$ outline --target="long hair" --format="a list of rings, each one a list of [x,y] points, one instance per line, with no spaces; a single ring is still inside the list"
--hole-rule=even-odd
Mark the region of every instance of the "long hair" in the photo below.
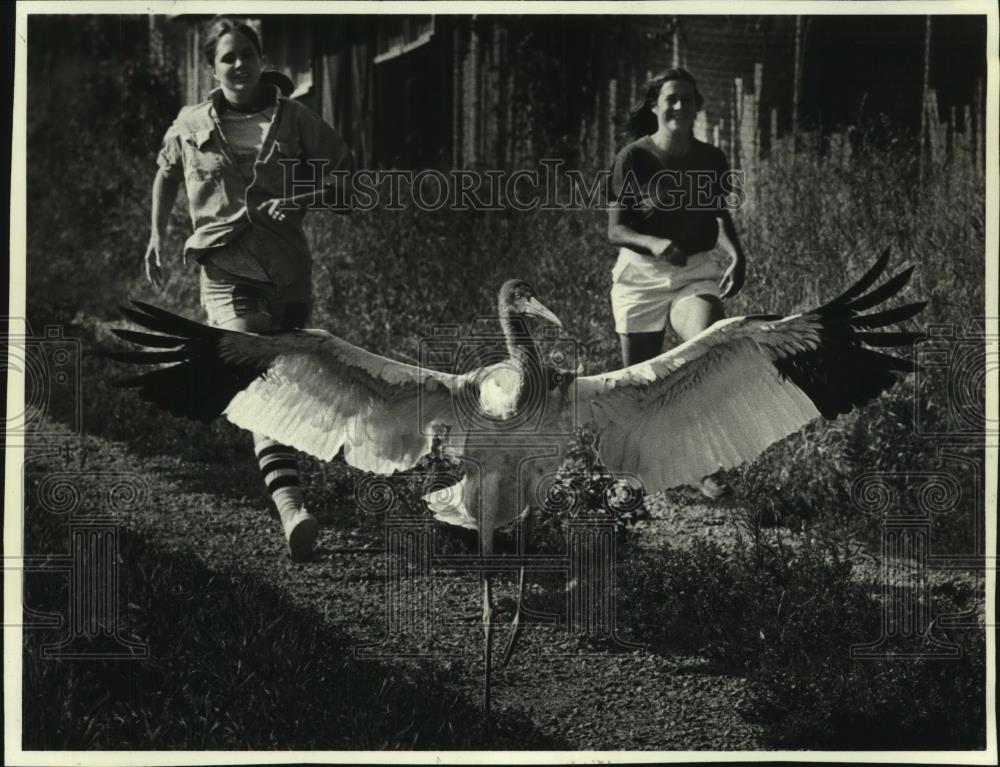
[[[209,65],[215,65],[215,56],[219,40],[228,33],[238,33],[247,38],[254,48],[259,56],[264,56],[259,36],[251,27],[244,23],[223,17],[216,20],[213,24],[203,47],[203,54]]]
[[[665,70],[651,78],[645,85],[643,91],[643,98],[632,107],[624,125],[624,131],[628,141],[633,141],[655,132],[658,128],[657,117],[650,111],[659,97],[660,91],[664,83],[673,80],[679,80],[689,83],[694,89],[696,108],[700,111],[704,102],[694,77],[688,70],[679,67]]]

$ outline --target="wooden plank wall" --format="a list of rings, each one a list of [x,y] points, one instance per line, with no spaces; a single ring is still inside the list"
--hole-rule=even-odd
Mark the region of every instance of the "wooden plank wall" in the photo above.
[[[739,16],[725,22],[695,17],[680,19],[664,16],[645,19],[644,28],[660,32],[663,42],[639,56],[618,58],[608,63],[605,77],[590,93],[591,106],[569,133],[574,134],[576,154],[582,167],[609,167],[623,140],[619,129],[623,119],[642,94],[644,84],[654,72],[676,63],[692,68],[707,102],[695,125],[696,136],[723,148],[732,166],[749,172],[774,153],[794,152],[795,62],[795,39],[802,31],[792,16],[753,22]],[[529,165],[537,159],[530,85],[518,77],[511,36],[501,19],[453,17],[446,24],[442,16],[439,33],[447,34],[451,47],[450,87],[452,99],[450,163],[455,167],[513,168]],[[947,101],[937,89],[926,88],[921,118],[922,162],[934,164],[953,162],[971,164],[981,177],[984,163],[985,84],[981,79],[974,88],[962,88],[963,95],[975,90],[969,103],[957,103],[948,83]],[[207,67],[200,62],[201,24],[189,23],[183,31],[179,63],[185,103],[194,103],[205,97],[212,84]],[[820,151],[834,163],[849,162],[856,139],[840,133],[812,134],[802,135],[801,151]],[[370,119],[370,105],[362,92],[353,108]],[[930,80],[927,63],[915,76]]]

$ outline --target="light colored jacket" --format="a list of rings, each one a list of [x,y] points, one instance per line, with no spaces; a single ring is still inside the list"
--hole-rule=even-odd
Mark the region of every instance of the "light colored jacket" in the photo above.
[[[256,161],[250,184],[238,168],[223,132],[219,115],[226,105],[221,89],[214,90],[206,101],[183,108],[166,133],[156,162],[168,178],[184,181],[194,231],[185,244],[185,252],[200,260],[250,230],[262,245],[257,252],[269,262],[261,265],[280,282],[309,265],[310,255],[301,224],[306,209],[302,206],[287,211],[283,222],[258,212],[256,207],[268,199],[288,197],[327,185],[331,173],[352,170],[353,156],[343,139],[317,115],[297,102],[278,95],[277,87],[263,85],[274,90],[275,112]]]

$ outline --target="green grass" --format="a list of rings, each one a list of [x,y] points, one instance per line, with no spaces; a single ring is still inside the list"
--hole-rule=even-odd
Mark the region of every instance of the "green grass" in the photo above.
[[[625,624],[637,639],[662,652],[697,653],[724,670],[747,676],[750,697],[741,714],[764,727],[764,740],[772,747],[848,750],[885,749],[980,749],[985,747],[985,631],[981,628],[948,628],[942,617],[972,610],[983,601],[983,593],[936,590],[931,593],[933,622],[926,635],[907,637],[883,633],[883,595],[879,588],[852,576],[852,561],[834,546],[808,545],[796,548],[756,539],[729,552],[713,542],[699,542],[688,551],[666,546],[654,552],[635,552],[623,562],[619,579]],[[852,647],[876,641],[888,637],[881,657],[867,659],[852,658]],[[932,638],[959,647],[959,657],[935,658]],[[891,598],[907,599],[905,587]]]
[[[47,658],[43,646],[60,641],[68,629],[26,631],[24,655],[23,747],[27,749],[296,749],[300,750],[381,749],[562,748],[567,745],[542,734],[518,710],[495,711],[490,732],[484,732],[481,708],[460,691],[451,675],[469,673],[429,663],[383,663],[355,658],[353,641],[337,623],[293,604],[286,593],[256,576],[234,571],[211,571],[194,555],[167,550],[132,530],[120,530],[120,635],[149,646],[149,658],[132,660],[91,658],[80,660]],[[66,520],[38,506],[28,493],[26,550],[35,556],[66,554]],[[66,615],[67,577],[52,573],[27,575],[26,603],[36,610]],[[27,467],[26,486],[30,488],[49,471],[45,461],[34,461]]]
[[[132,602],[190,618],[176,626],[152,609],[129,613],[135,633],[180,650],[147,663],[68,664],[41,660],[37,633],[26,637],[25,687],[36,690],[24,712],[28,744],[71,747],[280,747],[283,743],[385,747],[461,745],[474,714],[431,669],[407,671],[346,660],[344,637],[289,606],[280,593],[254,578],[206,572],[194,560],[159,551],[153,543],[129,535],[123,548]],[[632,561],[629,626],[657,646],[701,653],[750,675],[755,692],[753,716],[766,723],[774,743],[815,745],[855,732],[860,748],[874,727],[919,734],[930,716],[941,719],[940,743],[975,744],[981,719],[981,643],[975,631],[956,637],[966,651],[960,664],[844,664],[844,645],[868,636],[879,605],[850,581],[850,568],[823,552],[768,554],[778,571],[759,565],[760,545],[733,556],[704,545],[687,554],[667,551]],[[306,227],[315,257],[313,323],[373,351],[419,357],[421,341],[441,322],[462,325],[495,311],[496,292],[503,280],[516,276],[532,281],[541,299],[561,317],[588,373],[619,365],[608,294],[614,253],[605,240],[605,219],[599,211],[426,213],[411,209],[350,215],[310,214]],[[983,313],[984,184],[963,165],[930,169],[921,184],[911,156],[870,151],[845,168],[805,155],[771,158],[748,180],[752,205],[736,217],[749,258],[748,284],[726,308],[730,314],[803,310],[835,295],[857,278],[887,244],[893,248],[892,268],[918,267],[904,300],[930,301],[915,324],[941,323],[963,329]],[[198,318],[196,268],[180,266],[179,253],[188,229],[184,200],[178,202],[165,252],[172,273],[162,294],[153,293],[142,278],[142,257],[149,230],[148,200],[157,140],[172,116],[169,100],[149,98],[169,85],[152,75],[105,67],[82,87],[61,92],[60,111],[78,115],[74,124],[54,117],[54,102],[35,78],[29,98],[28,177],[28,305],[31,324],[65,323],[68,334],[96,344],[110,342],[104,323],[121,319],[117,308],[131,296]],[[958,483],[962,497],[952,510],[932,516],[933,553],[971,553],[983,515],[975,473],[938,451],[939,441],[915,434],[915,417],[941,432],[956,428],[946,407],[957,395],[947,375],[905,380],[878,401],[834,423],[817,423],[775,446],[736,478],[752,511],[773,522],[811,531],[833,545],[854,537],[876,547],[885,521],[852,501],[852,482],[863,472],[882,472],[897,489],[922,473],[946,473]],[[110,367],[91,358],[84,366],[84,432],[126,442],[130,452],[197,461],[241,460],[247,449],[237,430],[222,422],[206,428],[167,418],[109,388]],[[341,504],[343,519],[352,518],[344,470],[308,461],[307,470],[325,505]],[[248,679],[238,657],[271,658],[279,642],[288,650],[268,674]],[[39,606],[65,604],[61,594],[32,590]],[[331,727],[312,737],[303,722],[319,717]],[[964,376],[981,382],[983,362],[974,358]],[[777,617],[780,597],[802,609]],[[859,708],[853,690],[863,690],[869,705]],[[982,450],[971,448],[964,454],[981,465]],[[433,700],[429,714],[416,704]]]

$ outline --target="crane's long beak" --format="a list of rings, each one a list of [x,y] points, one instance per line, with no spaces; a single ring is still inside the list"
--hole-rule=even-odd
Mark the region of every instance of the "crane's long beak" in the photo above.
[[[524,310],[525,314],[533,315],[552,323],[563,330],[563,324],[556,315],[536,299],[532,298],[526,302]]]

